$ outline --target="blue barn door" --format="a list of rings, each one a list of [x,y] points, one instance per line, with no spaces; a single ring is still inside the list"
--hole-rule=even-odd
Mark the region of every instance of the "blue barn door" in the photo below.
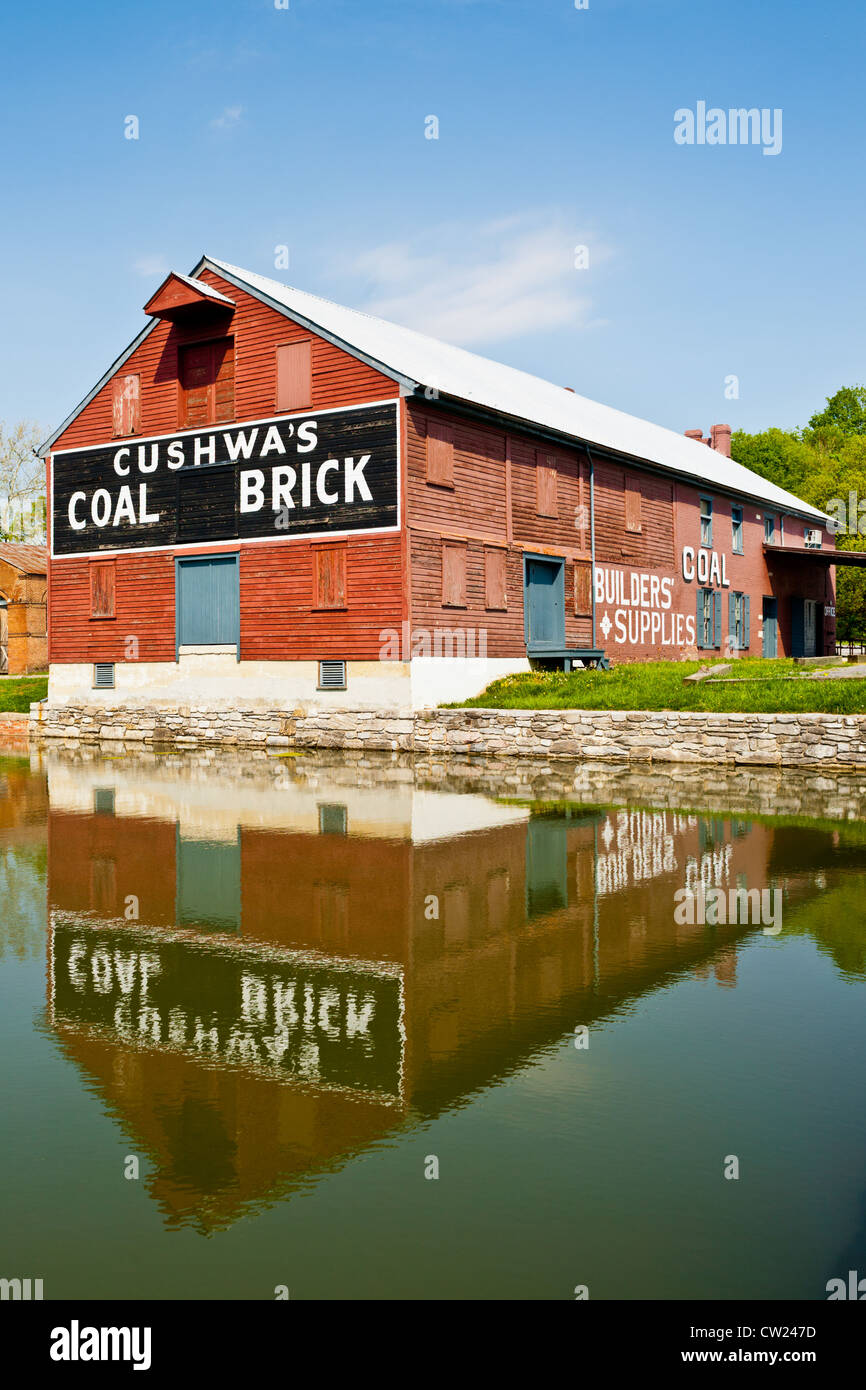
[[[239,641],[239,594],[238,557],[234,555],[177,560],[177,646],[200,645],[237,645]]]
[[[545,561],[527,557],[525,561],[525,635],[528,649],[532,651],[559,650],[565,647],[564,565],[561,561]]]
[[[770,597],[764,597],[762,613],[763,641],[763,649],[762,653],[765,658],[776,658],[778,653],[778,630],[777,599]]]

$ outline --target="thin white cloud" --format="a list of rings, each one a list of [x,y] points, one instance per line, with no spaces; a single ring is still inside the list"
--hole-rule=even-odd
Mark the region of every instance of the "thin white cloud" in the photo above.
[[[222,112],[219,116],[212,119],[210,123],[211,127],[219,129],[228,129],[232,128],[238,124],[242,117],[244,108],[240,105],[232,105],[224,108]]]
[[[467,346],[491,343],[566,325],[588,327],[591,306],[587,286],[588,271],[575,269],[575,246],[588,244],[592,267],[609,255],[607,248],[572,230],[560,218],[534,219],[514,215],[472,230],[454,224],[434,229],[415,241],[386,243],[362,253],[340,269],[354,278],[364,277],[369,291],[363,307],[369,312],[456,344]]]
[[[169,273],[170,266],[162,255],[145,255],[136,259],[133,264],[134,271],[141,276],[150,278],[163,277]]]

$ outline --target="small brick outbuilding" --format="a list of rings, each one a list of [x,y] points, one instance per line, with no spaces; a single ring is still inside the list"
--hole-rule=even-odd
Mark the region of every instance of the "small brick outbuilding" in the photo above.
[[[25,543],[0,542],[0,675],[17,675],[47,669],[46,573],[47,569],[47,551],[45,546]]]

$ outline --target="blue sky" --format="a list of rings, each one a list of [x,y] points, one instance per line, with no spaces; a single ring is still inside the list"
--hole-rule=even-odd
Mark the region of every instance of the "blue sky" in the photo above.
[[[724,421],[746,429],[803,423],[838,386],[866,381],[862,77],[866,8],[848,0],[827,7],[769,0],[592,0],[579,12],[571,0],[290,0],[286,10],[269,0],[71,5],[50,0],[35,6],[3,6],[2,159],[3,332],[0,336],[0,420],[36,419],[47,432],[59,423],[145,322],[140,308],[168,269],[190,270],[203,252],[432,333],[678,430]],[[679,145],[674,141],[675,111],[706,107],[782,110],[782,152],[766,156],[759,145]],[[289,246],[290,269],[274,270],[275,247]],[[138,116],[139,140],[123,137],[128,115]],[[439,119],[439,139],[424,138],[427,116]],[[589,267],[575,267],[576,246],[588,246]],[[724,394],[728,377],[738,378],[739,398]]]

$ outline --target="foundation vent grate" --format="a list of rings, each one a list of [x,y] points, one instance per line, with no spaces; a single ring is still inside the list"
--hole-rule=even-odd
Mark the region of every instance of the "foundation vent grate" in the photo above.
[[[114,663],[95,663],[93,670],[93,682],[94,688],[101,689],[110,689],[115,687],[115,667]]]
[[[319,661],[319,690],[346,690],[346,662],[334,660]]]

